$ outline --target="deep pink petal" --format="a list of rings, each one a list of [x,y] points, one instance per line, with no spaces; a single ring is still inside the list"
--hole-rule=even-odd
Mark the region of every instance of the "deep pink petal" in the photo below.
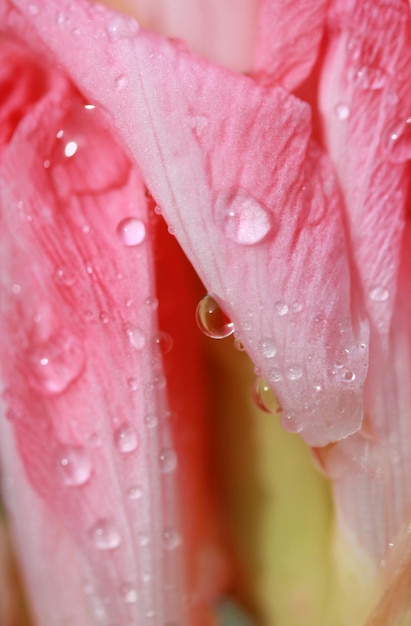
[[[286,428],[300,432],[309,443],[323,445],[357,431],[362,421],[361,391],[366,371],[367,331],[349,269],[338,190],[328,161],[310,141],[310,121],[308,107],[279,88],[267,92],[246,79],[205,63],[168,42],[143,32],[136,34],[133,22],[124,16],[119,29],[118,18],[79,2],[70,14],[70,20],[57,31],[48,26],[65,7],[50,1],[33,22],[38,33],[88,96],[105,107],[134,155],[153,194],[202,279],[231,316],[241,339],[263,374],[275,388],[284,409],[283,422]],[[275,344],[276,356],[267,356],[266,343]],[[78,47],[73,47],[73,29],[79,30]],[[87,42],[93,40],[94,57],[86,52]],[[15,2],[26,13],[29,9],[25,1]]]
[[[291,91],[300,85],[309,74],[318,57],[320,46],[324,31],[328,0],[314,0],[310,2],[303,0],[261,0],[260,5],[253,75],[262,84],[271,85],[275,84],[280,85]]]

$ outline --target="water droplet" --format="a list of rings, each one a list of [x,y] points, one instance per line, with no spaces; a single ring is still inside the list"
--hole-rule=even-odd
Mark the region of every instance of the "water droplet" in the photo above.
[[[140,486],[136,485],[132,485],[127,491],[127,497],[131,500],[137,500],[141,498],[143,494],[143,490]]]
[[[295,313],[297,313],[301,311],[302,310],[302,306],[301,303],[297,302],[294,302],[292,305],[292,311]]]
[[[66,14],[62,12],[58,12],[57,17],[57,22],[60,27],[63,27],[67,25],[68,19]]]
[[[209,123],[209,121],[207,117],[199,115],[189,116],[188,119],[189,126],[194,130],[196,135],[199,137],[203,134]]]
[[[378,90],[383,88],[385,81],[385,74],[384,70],[380,67],[375,65],[365,65],[355,70],[352,75],[354,84],[358,87],[362,89],[373,90]]]
[[[301,368],[297,367],[290,367],[288,370],[287,374],[287,378],[290,380],[295,381],[301,379],[303,375],[303,372]]]
[[[133,586],[128,583],[124,583],[121,588],[120,591],[121,595],[123,599],[126,604],[132,604],[136,603],[138,599],[138,595],[136,590]]]
[[[236,350],[241,351],[245,351],[245,348],[243,344],[239,338],[237,337],[235,337],[234,342],[234,346]]]
[[[118,76],[117,76],[114,82],[115,89],[118,91],[121,91],[127,87],[128,81],[127,76],[126,76],[122,74]]]
[[[276,355],[277,351],[277,348],[275,343],[273,339],[271,338],[266,338],[261,341],[260,347],[264,357],[268,358],[272,358]]]
[[[179,533],[175,529],[171,528],[166,528],[163,533],[163,539],[164,545],[167,550],[173,550],[180,546],[182,541],[181,542],[181,537]]]
[[[158,307],[158,300],[154,297],[147,297],[145,301],[146,306],[153,310],[156,310]]]
[[[344,372],[342,379],[345,382],[353,382],[355,379],[356,378],[355,373],[350,370],[346,369]]]
[[[39,344],[34,344],[29,352],[27,356],[30,370],[28,381],[31,387],[37,391],[45,395],[55,395],[63,393],[70,385],[78,379],[83,372],[85,362],[84,353],[80,343],[75,337],[62,333],[52,336],[49,341]]]
[[[158,425],[158,418],[156,414],[149,414],[145,416],[144,421],[147,428],[156,428]]]
[[[221,308],[211,295],[207,294],[200,301],[197,307],[196,314],[196,320],[199,327],[202,332],[209,337],[216,339],[222,339],[231,335],[234,331],[234,325],[229,319]]]
[[[56,458],[57,471],[63,483],[68,486],[79,486],[87,483],[90,478],[92,470],[92,463],[89,455],[86,449],[81,446],[64,446],[59,449]]]
[[[387,155],[390,161],[394,163],[401,163],[411,159],[411,117],[406,119],[393,125],[387,133],[386,148]]]
[[[107,32],[111,40],[114,41],[118,40],[122,38],[127,38],[132,36],[136,34],[139,30],[139,26],[135,19],[132,18],[132,17],[122,13],[118,13],[111,18],[108,22],[106,28],[107,28]]]
[[[287,432],[294,433],[298,433],[302,432],[303,428],[303,426],[296,419],[294,415],[290,414],[286,415],[284,415],[281,419],[281,423],[283,427]]]
[[[109,318],[108,314],[104,311],[102,311],[101,313],[100,311],[99,317],[100,321],[105,325],[109,323]]]
[[[348,119],[350,113],[350,109],[348,105],[342,102],[340,102],[336,104],[335,108],[335,112],[339,120],[344,121]]]
[[[146,227],[143,221],[136,218],[130,217],[122,220],[119,224],[117,228],[117,232],[122,242],[125,246],[132,247],[137,246],[143,242],[146,236]]]
[[[283,302],[279,301],[276,304],[276,309],[278,316],[283,316],[288,314],[289,310],[289,308],[287,304]]]
[[[146,341],[144,332],[138,328],[133,326],[127,325],[125,330],[129,340],[130,344],[134,349],[138,350],[142,350],[145,345]]]
[[[136,379],[134,378],[130,378],[127,380],[127,384],[130,390],[132,391],[136,391],[138,388],[138,383]]]
[[[174,450],[170,448],[163,448],[159,455],[159,460],[160,468],[161,472],[166,474],[171,473],[176,469],[177,465],[177,456]]]
[[[99,550],[112,550],[118,548],[121,543],[121,537],[118,528],[112,520],[108,518],[102,518],[92,528],[90,531],[90,535],[94,546]]]
[[[163,355],[167,354],[171,351],[173,346],[173,342],[172,338],[168,333],[161,331],[154,336],[154,345],[160,350]]]
[[[253,397],[256,404],[260,409],[267,413],[272,414],[278,413],[280,411],[280,407],[277,399],[271,388],[263,378],[259,377],[255,380],[254,391]]]
[[[371,289],[369,293],[370,299],[377,302],[383,302],[387,300],[389,296],[389,291],[385,288],[381,286],[376,286]]]
[[[240,191],[235,194],[228,194],[221,198],[216,207],[216,221],[228,239],[242,245],[253,245],[262,241],[268,234],[272,227],[271,215],[261,203],[244,191]]]
[[[269,369],[270,379],[273,382],[280,382],[282,378],[281,374],[278,368],[276,367]]]
[[[54,278],[56,283],[67,286],[70,286],[74,284],[76,280],[75,272],[69,267],[65,265],[59,265],[55,271]]]
[[[133,452],[137,449],[138,445],[138,439],[137,434],[133,427],[130,424],[126,423],[119,428],[115,431],[114,436],[114,441],[117,448],[119,452],[124,453],[129,453]]]

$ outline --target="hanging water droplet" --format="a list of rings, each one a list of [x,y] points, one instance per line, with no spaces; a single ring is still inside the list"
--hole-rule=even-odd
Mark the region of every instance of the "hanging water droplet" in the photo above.
[[[126,604],[132,604],[136,603],[138,599],[138,595],[136,590],[132,585],[128,583],[124,583],[121,588],[120,591],[121,595],[123,599]]]
[[[348,119],[350,113],[350,109],[348,105],[342,102],[340,102],[336,104],[335,108],[335,112],[337,116],[337,117],[340,121],[344,121]]]
[[[202,332],[209,337],[216,339],[223,339],[234,333],[234,325],[229,319],[213,297],[209,293],[200,300],[200,301],[197,307],[196,314],[196,318],[197,324]]]
[[[263,356],[267,358],[272,358],[275,356],[277,352],[277,348],[275,343],[273,339],[271,338],[266,338],[262,340],[260,345]]]
[[[126,423],[119,428],[115,431],[114,436],[114,440],[116,447],[118,451],[125,454],[133,452],[137,449],[138,445],[138,439],[137,434],[133,427],[130,424]]]
[[[289,310],[288,304],[287,304],[284,302],[278,301],[276,304],[276,309],[278,316],[282,317],[288,314]]]
[[[280,413],[280,407],[277,399],[275,395],[270,387],[267,383],[262,377],[258,377],[255,382],[254,388],[254,392],[253,396],[256,404],[260,409],[267,413],[271,414]]]
[[[158,418],[156,414],[152,413],[145,416],[144,421],[145,424],[147,428],[156,428],[158,425]]]
[[[173,341],[171,336],[165,332],[161,331],[155,335],[153,339],[155,347],[159,348],[163,355],[168,354],[172,349],[173,345]]]
[[[33,344],[27,355],[28,364],[30,372],[28,377],[28,381],[31,387],[44,395],[55,395],[63,393],[70,385],[78,379],[83,372],[85,361],[84,353],[80,342],[74,337],[62,332],[54,336],[49,341],[39,344]]]
[[[86,449],[81,446],[63,446],[58,451],[56,457],[56,465],[58,474],[63,483],[68,486],[78,486],[86,484],[90,478],[92,470],[92,463],[89,455]]]
[[[387,155],[390,161],[394,163],[401,163],[411,159],[411,117],[406,119],[392,125],[387,134],[385,145]]]
[[[175,529],[171,528],[166,528],[163,533],[163,539],[164,545],[167,550],[173,550],[181,545],[181,537],[179,533]]]
[[[159,460],[160,468],[161,472],[166,474],[171,473],[176,469],[177,465],[177,456],[174,450],[170,448],[163,448],[159,455]]]
[[[136,34],[139,30],[139,26],[136,20],[130,16],[123,13],[118,13],[109,19],[106,26],[107,32],[111,40],[114,41],[118,40],[122,38],[127,38],[132,36]]]
[[[127,491],[127,497],[131,500],[137,500],[141,498],[143,494],[143,490],[141,486],[137,485],[132,485]]]
[[[221,197],[218,202],[215,211],[216,221],[228,239],[242,245],[254,245],[264,240],[269,233],[272,227],[272,222],[271,215],[263,205],[242,189],[241,191],[234,194],[227,194]]]
[[[121,543],[121,537],[118,529],[113,520],[106,518],[102,518],[90,529],[90,534],[93,544],[97,549],[102,551],[115,549],[119,547]]]
[[[389,296],[389,291],[385,288],[382,286],[376,286],[371,289],[369,293],[370,299],[377,302],[383,302],[387,300]]]
[[[289,368],[287,373],[287,377],[289,380],[296,381],[302,378],[303,374],[303,372],[301,368],[295,366]]]
[[[137,246],[143,242],[146,236],[146,227],[143,221],[136,218],[130,217],[122,220],[119,224],[117,228],[117,232],[122,242],[125,246],[132,247]]]
[[[245,348],[243,344],[239,338],[237,337],[235,337],[234,340],[234,346],[236,350],[241,351],[245,351]]]
[[[141,350],[144,348],[146,341],[144,332],[138,328],[133,326],[127,325],[125,329],[131,346],[137,350]]]

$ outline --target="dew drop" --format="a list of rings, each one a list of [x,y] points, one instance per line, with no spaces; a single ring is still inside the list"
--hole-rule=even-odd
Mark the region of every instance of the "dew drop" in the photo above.
[[[303,427],[300,422],[298,422],[294,415],[290,414],[283,416],[281,420],[281,423],[283,427],[287,432],[294,433],[298,433],[302,432],[303,428]]]
[[[369,293],[370,299],[376,302],[382,302],[387,301],[387,300],[389,296],[389,291],[385,288],[382,286],[376,286],[371,289]]]
[[[268,358],[272,358],[276,355],[277,351],[277,348],[275,343],[273,339],[271,338],[266,338],[261,341],[261,350],[264,357]]]
[[[132,485],[127,491],[127,497],[131,500],[137,500],[141,498],[143,494],[143,489],[138,485]]]
[[[132,247],[137,246],[143,242],[146,236],[146,227],[143,221],[136,218],[131,217],[122,220],[119,224],[117,228],[117,232],[122,242],[125,246]]]
[[[131,377],[127,380],[127,384],[130,390],[132,391],[136,391],[138,388],[138,383],[136,379]]]
[[[287,373],[287,377],[289,380],[296,381],[302,378],[303,372],[301,368],[297,367],[290,367]]]
[[[276,309],[278,316],[282,317],[283,316],[287,315],[289,311],[289,308],[287,304],[283,302],[279,301],[276,304]]]
[[[282,378],[281,374],[278,368],[276,367],[269,369],[270,379],[273,382],[280,382]]]
[[[137,449],[138,445],[138,439],[137,434],[133,427],[130,424],[126,423],[119,428],[115,431],[114,435],[114,439],[115,445],[118,451],[125,454],[133,452]]]
[[[179,533],[175,529],[171,528],[166,528],[163,533],[163,541],[164,545],[167,550],[173,550],[181,545],[181,537]]]
[[[294,302],[292,305],[292,311],[295,313],[297,313],[301,311],[302,310],[302,306],[301,303],[297,302]]]
[[[127,77],[125,75],[121,74],[122,75],[117,76],[114,81],[114,84],[116,91],[121,91],[127,87],[128,81]]]
[[[61,285],[70,286],[74,284],[76,280],[75,274],[71,268],[65,265],[60,265],[55,268],[54,278],[56,283]]]
[[[342,379],[345,382],[353,382],[355,379],[356,378],[355,373],[350,370],[346,369],[344,372]]]
[[[28,381],[31,387],[44,395],[55,395],[63,393],[83,373],[85,361],[84,353],[80,343],[75,337],[62,333],[60,333],[44,343],[33,345],[27,356],[30,372],[28,377]]]
[[[113,16],[108,22],[106,28],[107,28],[107,32],[111,40],[114,41],[118,40],[122,38],[127,38],[132,36],[138,32],[139,26],[135,19],[125,14],[120,13]]]
[[[120,591],[121,595],[123,599],[126,604],[132,604],[136,603],[138,599],[138,595],[136,589],[131,585],[127,583],[124,583],[121,588]]]
[[[112,520],[108,518],[102,518],[90,529],[90,534],[93,544],[97,549],[102,551],[115,549],[119,547],[121,543],[121,537],[118,528]]]
[[[337,117],[340,121],[344,121],[348,119],[350,113],[350,109],[348,105],[342,102],[340,102],[336,104],[335,108],[335,112],[337,116]]]
[[[354,71],[353,76],[353,81],[356,86],[362,89],[373,90],[378,90],[383,88],[385,81],[385,74],[384,70],[380,67],[375,65],[365,65]]]
[[[270,387],[267,383],[262,377],[258,377],[255,382],[254,389],[253,397],[257,407],[267,413],[272,414],[278,413],[280,411],[280,407],[277,399],[275,395]]]
[[[125,331],[126,329],[126,334],[129,340],[130,345],[136,350],[141,350],[144,348],[146,341],[144,332],[138,328],[133,326],[127,325]]]
[[[154,345],[160,350],[163,355],[168,354],[172,349],[173,345],[173,341],[171,336],[167,332],[161,331],[154,336]]]
[[[68,19],[66,14],[62,12],[58,12],[57,17],[57,22],[58,24],[61,28],[67,25]]]
[[[144,421],[145,424],[147,428],[156,428],[158,425],[158,418],[156,414],[152,413],[145,416]]]
[[[268,234],[272,227],[271,216],[261,203],[244,191],[231,195],[227,195],[221,199],[216,208],[216,219],[217,223],[228,239],[242,245],[253,245],[262,241]]]
[[[394,163],[401,163],[411,159],[411,117],[406,119],[393,125],[389,130],[387,134],[386,145],[386,150],[389,160]]]
[[[213,297],[209,293],[200,300],[200,301],[197,307],[196,314],[196,318],[197,324],[200,329],[205,335],[214,339],[223,339],[234,333],[234,325],[229,319]]]
[[[171,473],[176,470],[177,464],[177,456],[174,450],[170,448],[163,448],[159,455],[159,463],[161,472],[167,474]]]
[[[92,463],[89,455],[85,448],[81,446],[63,446],[58,451],[56,457],[56,463],[58,475],[64,484],[68,486],[79,486],[87,483],[90,478],[92,471]]]

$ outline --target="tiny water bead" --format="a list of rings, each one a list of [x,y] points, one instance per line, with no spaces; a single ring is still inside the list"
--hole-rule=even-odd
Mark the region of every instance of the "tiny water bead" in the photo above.
[[[125,327],[126,334],[128,338],[130,345],[136,350],[141,350],[144,348],[146,341],[145,335],[143,331],[137,327],[129,325]]]
[[[134,247],[139,245],[145,240],[146,234],[146,227],[143,221],[139,219],[132,217],[123,219],[118,225],[117,228],[117,232],[120,239],[125,246],[130,247]]]
[[[387,155],[390,161],[394,163],[402,163],[410,159],[411,159],[411,116],[394,124],[388,129],[385,145]]]
[[[138,594],[136,590],[132,585],[128,583],[124,583],[121,588],[120,591],[121,595],[123,599],[126,604],[133,604],[137,602],[138,598]]]
[[[151,414],[147,414],[144,419],[145,426],[148,428],[156,428],[158,425],[158,418],[156,414],[152,413]]]
[[[272,358],[275,356],[277,352],[277,348],[275,343],[273,339],[271,338],[266,338],[262,340],[260,345],[263,356],[267,358]]]
[[[389,296],[389,292],[385,287],[381,286],[376,286],[372,288],[371,289],[369,293],[370,299],[376,302],[384,302],[388,300]]]
[[[272,227],[271,215],[263,205],[242,189],[241,191],[234,194],[228,194],[220,199],[216,208],[216,221],[228,239],[240,245],[254,245],[264,240],[269,233]]]
[[[143,495],[143,490],[141,486],[137,485],[133,485],[127,489],[127,495],[128,499],[133,501],[135,500],[139,500]]]
[[[337,116],[337,118],[341,121],[343,121],[347,120],[350,114],[350,109],[348,105],[342,102],[340,102],[336,104],[335,108],[335,112]]]
[[[90,478],[92,471],[92,464],[91,459],[86,449],[81,446],[63,446],[58,451],[56,458],[56,465],[58,474],[63,483],[68,486],[78,486],[86,484]]]
[[[76,276],[74,270],[68,266],[64,265],[60,265],[56,267],[54,275],[54,279],[57,284],[67,286],[72,286],[76,280]]]
[[[85,356],[80,341],[73,336],[61,332],[52,337],[47,341],[40,344],[33,344],[27,355],[28,365],[30,370],[28,381],[31,387],[44,395],[57,395],[63,393],[74,381],[78,379],[83,372],[85,363]]]
[[[167,474],[171,473],[176,470],[177,464],[177,456],[174,450],[170,448],[163,448],[160,452],[159,456],[159,460],[160,470],[162,473]]]
[[[167,550],[173,550],[180,546],[182,542],[181,537],[177,530],[170,528],[166,528],[163,533],[163,541],[164,545]]]
[[[296,366],[295,366],[288,368],[287,374],[287,378],[292,381],[296,381],[302,378],[303,374],[303,373],[302,369]]]
[[[280,316],[281,317],[287,315],[289,311],[289,308],[287,303],[280,301],[279,300],[276,304],[276,311],[279,317]]]
[[[254,386],[254,390],[253,394],[254,400],[258,408],[269,414],[275,414],[280,412],[281,410],[280,406],[276,397],[272,390],[265,380],[261,377],[258,377],[255,382]]]
[[[133,427],[129,423],[125,423],[115,431],[114,436],[114,442],[116,447],[118,451],[124,454],[132,453],[137,449],[138,445],[138,437],[136,432]]]
[[[196,314],[196,318],[197,324],[201,331],[207,336],[214,339],[222,339],[234,334],[234,325],[229,319],[214,298],[210,294],[206,294],[200,301],[197,307]]]
[[[107,23],[106,29],[109,36],[112,41],[116,41],[122,38],[129,38],[136,34],[139,30],[139,26],[136,20],[130,16],[122,13],[120,13],[113,16]]]
[[[121,536],[117,527],[113,520],[109,518],[102,518],[90,529],[90,534],[94,547],[103,551],[116,549],[121,545]]]

